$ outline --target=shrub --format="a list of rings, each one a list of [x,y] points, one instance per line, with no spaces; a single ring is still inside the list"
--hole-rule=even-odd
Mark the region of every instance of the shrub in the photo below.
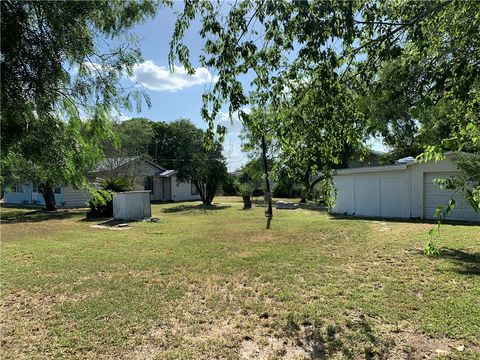
[[[244,204],[244,209],[251,209],[252,205],[250,196],[252,195],[253,191],[253,187],[251,184],[245,183],[237,183],[236,187],[240,196],[242,196]]]
[[[99,184],[101,188],[101,189],[106,190],[112,192],[122,192],[131,190],[131,183],[129,179],[121,177],[109,177],[104,179],[100,179]]]
[[[297,197],[301,197],[302,191],[302,186],[296,183],[287,183],[283,181],[278,183],[277,184],[273,190],[273,196],[276,197],[284,198]]]
[[[88,218],[111,217],[113,216],[113,208],[112,193],[106,190],[100,189],[94,189],[90,191],[91,197],[88,202],[88,205],[90,209],[87,215]]]

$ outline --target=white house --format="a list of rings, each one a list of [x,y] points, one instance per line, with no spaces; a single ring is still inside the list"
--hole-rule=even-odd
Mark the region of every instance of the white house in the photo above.
[[[369,217],[433,219],[435,211],[438,206],[446,203],[453,194],[452,190],[442,189],[432,180],[442,178],[448,178],[453,175],[460,173],[454,162],[458,153],[452,152],[446,152],[444,160],[421,163],[416,161],[405,161],[395,165],[357,168],[338,170],[334,177],[334,181],[337,191],[336,202],[333,209],[334,213]],[[446,219],[466,221],[480,221],[480,213],[476,213],[466,200],[463,193],[460,192],[454,195],[456,207]]]
[[[165,169],[151,161],[135,157],[125,157],[123,158],[112,158],[106,159],[89,176],[91,182],[94,182],[97,177],[118,176],[126,177],[134,180],[135,189],[150,190],[150,197],[151,201],[176,201],[199,200],[200,197],[194,185],[189,182],[179,182],[176,175],[178,171]],[[42,195],[38,191],[35,183],[31,181],[23,181],[6,189],[4,200],[7,203],[24,204],[37,204],[42,205],[45,203]],[[74,207],[85,206],[90,196],[86,189],[82,189],[78,190],[69,185],[59,187],[55,188],[55,197],[57,206]]]

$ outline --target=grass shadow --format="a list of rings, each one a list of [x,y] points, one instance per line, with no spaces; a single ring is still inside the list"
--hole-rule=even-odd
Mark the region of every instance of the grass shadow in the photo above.
[[[305,351],[310,359],[353,358],[376,359],[386,358],[390,345],[388,342],[380,338],[371,324],[362,314],[360,318],[352,319],[348,319],[345,325],[337,323],[335,324],[324,324],[320,321],[311,322],[307,320],[298,325],[290,316],[287,320],[287,324],[285,330],[289,337],[293,338],[296,344]]]
[[[47,211],[40,209],[30,211],[26,211],[18,209],[20,210],[9,211],[1,214],[1,223],[9,224],[10,223],[38,222],[53,220],[57,220],[68,219],[73,217],[77,217],[85,214],[85,210],[78,210],[64,209],[53,211]]]
[[[328,209],[327,207],[323,205],[311,204],[299,203],[298,206],[299,209],[302,209],[307,210],[320,212],[327,213]]]
[[[78,221],[85,222],[96,223],[96,225],[109,226],[115,226],[119,224],[128,223],[138,222],[142,221],[142,219],[136,220],[130,220],[114,219],[110,217],[88,218],[86,217],[81,219]]]
[[[467,275],[480,275],[480,252],[474,252],[470,253],[463,250],[458,249],[446,248],[439,249],[440,254],[432,259],[444,259],[449,261],[456,265],[455,271],[460,274]],[[423,255],[423,251],[421,254]]]
[[[266,216],[267,220],[266,227],[267,230],[271,228],[271,225],[273,216]]]
[[[202,205],[180,205],[172,207],[170,207],[160,210],[164,213],[171,213],[192,212],[200,212],[215,211],[222,210],[232,207],[229,205],[204,205],[200,204]]]
[[[437,220],[429,219],[409,218],[411,219],[403,218],[396,218],[374,217],[360,216],[354,215],[340,214],[330,213],[329,215],[332,220],[360,220],[377,221],[381,221],[399,223],[407,223],[430,224],[434,225],[437,224]],[[450,220],[446,220],[442,224],[457,226],[457,225],[466,226],[480,226],[480,222],[473,222]]]

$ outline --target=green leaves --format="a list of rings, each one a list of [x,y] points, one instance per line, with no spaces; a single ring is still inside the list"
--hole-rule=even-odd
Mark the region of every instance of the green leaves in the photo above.
[[[125,75],[132,74],[133,67],[141,58],[133,36],[127,32],[136,24],[155,14],[157,3],[147,0],[138,2],[108,1],[82,2],[59,1],[53,2],[27,2],[5,1],[1,3],[1,20],[2,44],[1,48],[2,68],[2,80],[1,157],[3,166],[9,152],[16,161],[9,162],[7,178],[16,176],[46,184],[50,187],[67,183],[77,187],[86,186],[85,174],[92,169],[102,156],[101,146],[103,141],[111,139],[111,113],[124,107],[130,108],[133,100],[139,109],[142,101],[150,102],[148,98],[142,98],[140,93],[130,94],[120,86],[120,79]]]
[[[440,255],[440,253],[437,247],[433,242],[429,240],[425,245],[424,250],[424,254],[428,256],[436,256]]]
[[[433,181],[443,189],[453,190],[452,194],[445,203],[438,206],[435,211],[434,216],[437,220],[436,226],[429,231],[430,238],[426,246],[425,251],[426,255],[436,255],[437,250],[432,242],[434,237],[438,235],[442,223],[457,205],[455,198],[456,194],[462,194],[466,199],[470,205],[476,212],[480,212],[480,155],[475,154],[459,155],[456,164],[461,173],[445,179],[436,179]]]
[[[202,25],[200,36],[207,40],[200,60],[217,70],[219,81],[204,99],[202,117],[212,126],[221,104],[228,103],[231,112],[246,106],[265,108],[269,106],[276,108],[285,100],[289,101],[305,79],[311,87],[325,88],[324,94],[317,93],[316,105],[336,104],[332,93],[336,85],[347,86],[359,95],[369,92],[371,96],[370,104],[361,109],[374,122],[366,129],[375,134],[381,133],[389,145],[401,147],[402,157],[409,149],[416,155],[421,154],[423,145],[447,148],[464,148],[467,143],[478,144],[478,115],[475,121],[475,103],[478,109],[478,67],[476,63],[479,41],[479,20],[477,15],[480,10],[478,2],[465,1],[411,2],[317,2],[255,1],[245,0],[230,4],[225,17],[220,16],[220,5],[200,2],[188,2],[178,19],[170,50],[170,64],[177,58],[185,65],[189,64],[182,42],[185,30],[198,14]],[[437,113],[435,121],[428,117],[438,105],[447,108],[452,104],[456,112],[451,120],[440,121],[446,116]],[[248,73],[253,77],[251,90],[243,88],[238,82],[238,77]],[[254,119],[245,126],[258,128],[260,124]],[[427,127],[418,126],[418,122],[423,125],[422,118],[426,118]],[[295,133],[289,134],[296,142]],[[317,75],[317,82],[311,81]]]

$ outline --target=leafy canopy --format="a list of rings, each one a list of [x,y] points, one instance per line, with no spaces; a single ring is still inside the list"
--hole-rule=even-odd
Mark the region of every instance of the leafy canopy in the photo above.
[[[480,5],[477,1],[454,1],[448,0],[432,2],[394,1],[309,2],[260,1],[242,0],[230,5],[225,12],[221,2],[186,2],[183,13],[179,15],[171,45],[170,63],[177,58],[192,71],[188,48],[183,42],[183,37],[193,19],[200,18],[201,24],[200,36],[206,40],[200,59],[202,65],[215,68],[219,78],[211,91],[205,93],[202,114],[213,132],[216,117],[223,103],[228,103],[230,112],[241,111],[247,104],[262,107],[269,104],[275,107],[284,99],[296,93],[300,83],[313,78],[316,72],[328,69],[327,76],[322,77],[316,86],[331,88],[330,81],[341,87],[346,81],[349,87],[361,93],[378,80],[377,73],[390,61],[397,59],[399,71],[407,69],[409,76],[404,83],[413,92],[412,103],[405,104],[410,108],[435,105],[445,98],[462,112],[449,119],[454,123],[448,136],[441,144],[453,141],[459,149],[469,142],[478,143],[479,124],[478,120],[479,68],[478,64]],[[250,88],[244,88],[239,78],[245,74],[252,78]],[[258,127],[258,122],[245,122],[246,127]],[[332,105],[336,98],[318,100]]]
[[[170,123],[156,122],[152,124],[155,135],[150,147],[150,154],[158,164],[168,169],[173,169],[177,171],[176,176],[179,182],[190,181],[195,187],[202,200],[205,205],[210,205],[223,182],[227,179],[227,170],[225,160],[222,154],[223,148],[221,142],[217,141],[207,147],[205,140],[205,131],[196,127],[189,119],[179,119]]]
[[[2,1],[0,17],[2,37],[1,42],[1,155],[3,168],[8,170],[7,178],[28,176],[42,184],[41,192],[52,194],[51,187],[68,182],[76,186],[85,185],[85,169],[98,161],[102,154],[99,148],[101,139],[110,135],[110,112],[123,107],[131,108],[133,99],[141,105],[141,93],[129,92],[120,85],[121,76],[132,74],[134,64],[140,60],[140,53],[135,47],[129,32],[133,25],[144,20],[156,12],[155,2],[146,0],[141,2],[107,1],[83,2],[59,1],[52,2],[34,1]],[[50,210],[55,208],[54,196],[44,197]]]

